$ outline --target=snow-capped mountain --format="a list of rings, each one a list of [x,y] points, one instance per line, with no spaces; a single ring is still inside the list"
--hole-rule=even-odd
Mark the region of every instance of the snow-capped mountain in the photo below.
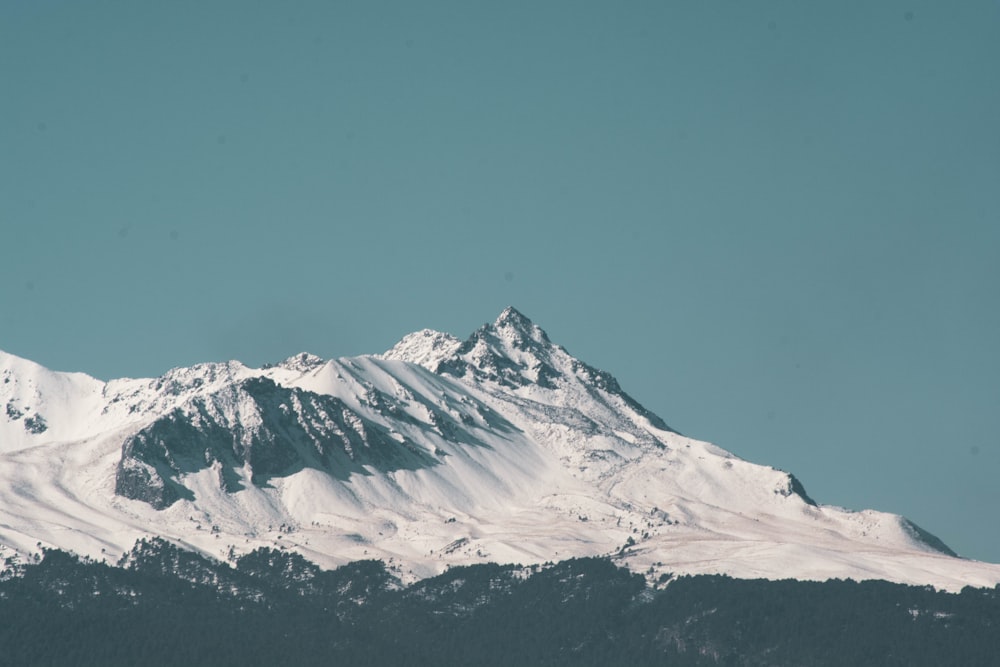
[[[157,535],[216,557],[230,558],[262,546],[291,549],[326,567],[366,558],[382,558],[406,579],[432,575],[453,564],[493,561],[529,564],[587,555],[607,555],[642,573],[727,573],[736,577],[884,579],[954,589],[1000,583],[1000,566],[956,558],[941,541],[902,517],[870,510],[855,512],[815,503],[793,475],[743,460],[718,447],[680,435],[624,392],[613,377],[574,358],[523,315],[511,308],[464,340],[428,329],[408,335],[384,354],[328,360],[303,353],[258,370],[234,361],[171,370],[160,378],[101,381],[82,374],[57,373],[0,351],[0,550],[34,553],[41,546],[55,546],[95,558],[115,559],[141,537]]]

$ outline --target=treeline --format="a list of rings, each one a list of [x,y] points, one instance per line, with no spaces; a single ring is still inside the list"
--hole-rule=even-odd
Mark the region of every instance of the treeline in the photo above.
[[[602,559],[577,559],[530,570],[510,566],[482,565],[452,569],[440,576],[402,588],[379,561],[358,562],[334,571],[323,571],[293,553],[262,549],[237,560],[235,566],[219,563],[156,540],[139,543],[118,567],[82,561],[61,551],[46,551],[40,562],[8,570],[0,585],[0,665],[212,665],[546,665],[995,665],[1000,651],[1000,589],[964,589],[959,595],[883,582],[738,580],[720,576],[680,577],[661,589],[649,588],[643,578]]]

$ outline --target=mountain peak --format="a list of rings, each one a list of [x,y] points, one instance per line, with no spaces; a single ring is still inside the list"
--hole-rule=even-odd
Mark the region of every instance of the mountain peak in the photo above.
[[[436,371],[438,364],[452,355],[460,347],[461,343],[457,338],[450,334],[428,329],[422,330],[406,335],[388,351],[376,356],[382,359],[404,361],[420,365],[432,371]]]
[[[276,364],[279,367],[294,371],[307,372],[326,363],[324,359],[316,355],[306,352],[301,353],[291,356]]]
[[[505,338],[526,338],[545,345],[552,345],[545,331],[535,324],[527,317],[512,306],[508,306],[500,314],[492,326],[493,331]]]
[[[507,324],[523,327],[531,327],[533,324],[529,318],[512,306],[507,306],[500,314],[495,322],[495,326],[501,326]]]

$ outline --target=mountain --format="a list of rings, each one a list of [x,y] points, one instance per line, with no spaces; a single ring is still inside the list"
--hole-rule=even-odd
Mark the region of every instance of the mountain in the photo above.
[[[612,376],[573,357],[519,311],[510,308],[463,340],[427,329],[407,336],[384,354],[327,360],[303,353],[255,370],[235,361],[175,369],[158,378],[100,381],[82,374],[57,373],[9,354],[0,357],[0,555],[56,547],[100,560],[115,560],[141,538],[162,537],[186,549],[232,561],[261,547],[292,550],[325,568],[377,557],[405,582],[436,575],[451,566],[488,562],[531,564],[603,555],[655,581],[667,574],[726,574],[740,578],[878,579],[957,590],[966,585],[991,586],[1000,581],[1000,566],[960,559],[931,534],[902,517],[870,510],[854,511],[815,503],[794,475],[740,459],[719,447],[682,436],[627,394]]]

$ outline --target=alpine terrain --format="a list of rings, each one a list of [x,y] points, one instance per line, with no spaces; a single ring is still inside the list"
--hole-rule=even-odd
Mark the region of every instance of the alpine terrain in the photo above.
[[[234,361],[174,369],[159,378],[100,381],[84,374],[56,372],[0,351],[0,556],[31,558],[43,549],[62,549],[94,560],[114,562],[141,539],[160,538],[185,550],[232,562],[262,547],[296,553],[326,569],[366,559],[381,559],[399,579],[410,582],[441,574],[451,566],[490,562],[533,564],[602,555],[655,581],[665,574],[725,574],[742,579],[880,579],[952,590],[1000,583],[1000,566],[958,558],[937,538],[900,516],[870,510],[852,511],[816,503],[792,474],[743,460],[716,446],[683,436],[629,396],[612,376],[573,357],[517,310],[510,308],[463,340],[430,329],[412,333],[384,354],[327,360],[303,353],[258,369]]]

